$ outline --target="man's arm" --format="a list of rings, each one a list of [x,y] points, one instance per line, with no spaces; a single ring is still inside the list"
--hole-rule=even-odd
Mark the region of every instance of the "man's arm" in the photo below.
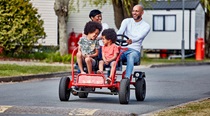
[[[124,19],[121,24],[120,28],[117,32],[117,34],[123,34],[125,31],[127,27],[127,23],[126,19]]]

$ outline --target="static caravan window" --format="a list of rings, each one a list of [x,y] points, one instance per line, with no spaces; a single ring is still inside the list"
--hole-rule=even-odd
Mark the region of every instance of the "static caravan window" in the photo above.
[[[176,31],[176,16],[174,15],[153,15],[153,31]]]

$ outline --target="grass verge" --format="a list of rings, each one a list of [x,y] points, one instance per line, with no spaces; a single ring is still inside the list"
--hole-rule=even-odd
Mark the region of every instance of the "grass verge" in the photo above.
[[[210,59],[206,59],[199,61],[200,60],[196,60],[193,58],[187,58],[183,60],[181,59],[170,59],[172,60],[165,59],[151,58],[142,58],[141,61],[141,65],[145,65],[158,64],[176,64],[191,63],[199,63],[206,62],[210,62]]]
[[[24,65],[24,66],[13,64],[0,64],[0,78],[4,78],[10,76],[21,76],[25,75],[38,74],[43,74],[55,72],[70,71],[70,66],[42,66],[32,65],[28,66]]]
[[[154,116],[210,116],[210,98],[207,98],[209,99],[205,99],[200,101],[193,102],[183,105],[167,110],[165,110],[158,112],[154,114],[151,115]]]

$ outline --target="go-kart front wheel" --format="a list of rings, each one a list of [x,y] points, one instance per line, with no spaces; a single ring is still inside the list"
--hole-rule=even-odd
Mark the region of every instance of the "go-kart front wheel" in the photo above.
[[[144,101],[146,94],[146,82],[144,78],[140,78],[136,80],[135,86],[135,90],[136,100],[139,101]]]
[[[120,82],[119,97],[120,104],[128,104],[130,99],[130,79],[122,79]]]
[[[60,101],[68,101],[69,99],[71,90],[68,88],[68,86],[70,82],[70,78],[68,77],[63,77],[60,79],[59,88],[59,95]]]

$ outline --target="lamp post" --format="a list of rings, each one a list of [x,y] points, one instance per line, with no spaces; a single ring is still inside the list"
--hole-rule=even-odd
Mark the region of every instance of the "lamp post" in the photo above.
[[[182,16],[182,39],[181,44],[182,50],[181,51],[182,57],[182,61],[184,61],[185,57],[185,48],[184,44],[185,46],[184,35],[184,8],[185,10],[184,6],[185,8],[184,0],[182,0],[182,13],[183,11]]]

